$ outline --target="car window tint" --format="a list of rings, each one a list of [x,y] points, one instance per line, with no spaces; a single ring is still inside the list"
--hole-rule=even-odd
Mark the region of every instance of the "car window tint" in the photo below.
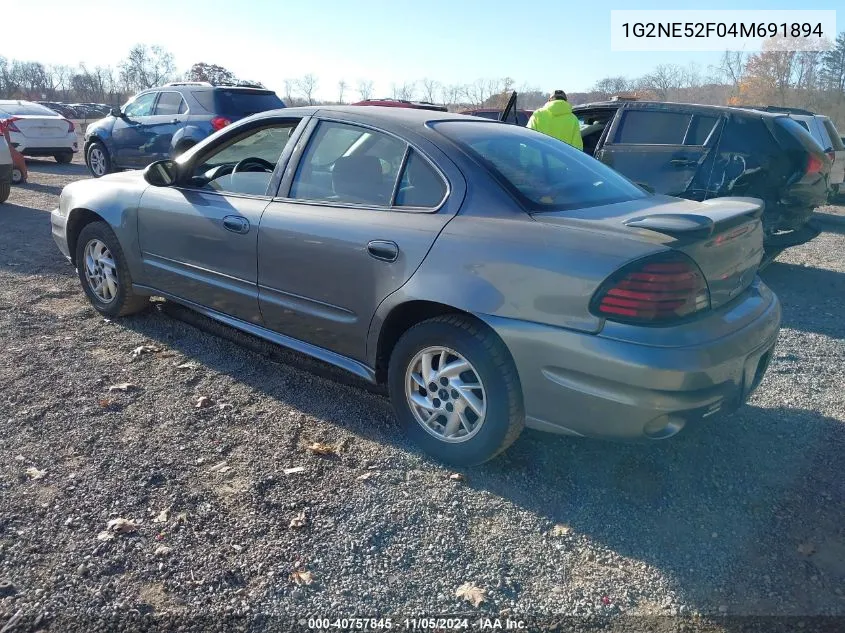
[[[833,123],[828,119],[821,119],[822,123],[829,135],[830,139],[830,143],[834,151],[841,151],[845,150],[845,146],[843,144],[839,134]]]
[[[162,92],[156,104],[155,111],[155,115],[175,115],[184,112],[183,107],[183,100],[180,94],[176,92]]]
[[[691,114],[675,112],[643,110],[628,110],[623,115],[620,129],[616,132],[615,143],[623,144],[681,145],[691,120]]]
[[[151,116],[152,114],[154,102],[157,95],[157,93],[147,93],[138,97],[124,107],[124,114],[128,117],[134,117]]]
[[[340,123],[324,121],[320,123],[300,162],[291,187],[290,197],[298,199],[383,206],[389,205],[406,147],[405,143],[389,135],[371,129]]]
[[[578,209],[642,198],[647,194],[620,174],[581,151],[546,135],[542,135],[518,126],[504,125],[491,122],[444,121],[432,123],[433,127],[468,151],[508,190],[528,208],[535,211],[546,211]]]
[[[194,168],[190,185],[215,191],[253,195],[265,195],[274,169],[296,124],[292,122],[265,127],[248,132],[245,136],[238,137],[212,153],[201,157],[200,163]],[[237,165],[238,171],[233,173]]]
[[[719,117],[713,116],[697,114],[693,116],[692,121],[688,129],[684,143],[686,145],[701,146],[705,144],[719,121]]]
[[[803,120],[792,119],[795,120],[803,127],[803,128],[809,132],[810,130],[807,122]]]
[[[719,152],[735,153],[749,155],[765,156],[773,151],[774,140],[761,118],[740,116],[731,119],[721,136],[719,147]]]
[[[411,151],[402,174],[398,191],[395,200],[395,206],[404,207],[420,207],[433,208],[439,206],[446,194],[446,185],[441,177],[429,163],[416,152]]]

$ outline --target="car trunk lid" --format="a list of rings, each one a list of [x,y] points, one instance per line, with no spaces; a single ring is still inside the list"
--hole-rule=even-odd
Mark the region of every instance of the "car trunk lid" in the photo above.
[[[697,265],[707,281],[712,308],[716,308],[732,300],[752,283],[763,256],[763,231],[760,219],[764,206],[763,201],[755,198],[716,198],[702,202],[689,201],[661,196],[652,197],[598,208],[535,214],[534,218],[540,222],[621,233],[637,239],[660,244],[689,256]]]
[[[69,124],[67,120],[57,117],[29,115],[15,116],[14,121],[15,125],[25,137],[37,139],[54,138],[62,138],[68,135],[69,128]]]

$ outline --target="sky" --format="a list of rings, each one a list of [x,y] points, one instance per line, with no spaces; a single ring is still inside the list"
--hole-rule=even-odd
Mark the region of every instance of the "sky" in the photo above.
[[[57,64],[117,65],[134,43],[159,44],[172,52],[180,72],[200,61],[222,65],[242,78],[256,80],[283,94],[285,79],[312,73],[320,77],[316,97],[336,100],[339,80],[348,83],[346,99],[356,96],[354,89],[360,79],[374,81],[374,96],[390,96],[392,85],[431,77],[445,84],[467,84],[479,78],[513,77],[518,85],[544,90],[586,91],[605,76],[639,77],[661,63],[698,64],[704,74],[720,60],[719,52],[611,52],[610,47],[610,10],[615,9],[679,9],[679,3],[651,0],[632,2],[568,2],[560,0],[322,0],[315,2],[282,0],[146,0],[142,3],[102,2],[98,0],[39,0],[28,19],[7,24],[0,39],[0,56]],[[683,8],[756,10],[764,21],[767,9],[796,9],[800,5],[788,0],[750,1],[698,0]],[[842,9],[841,0],[821,0],[807,7],[813,9]],[[845,29],[845,17],[839,16],[837,31]]]

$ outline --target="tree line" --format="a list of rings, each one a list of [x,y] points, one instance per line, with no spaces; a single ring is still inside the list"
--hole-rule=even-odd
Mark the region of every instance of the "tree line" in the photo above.
[[[625,95],[645,99],[725,105],[773,105],[799,107],[829,114],[841,129],[845,127],[845,31],[837,36],[833,50],[823,51],[808,46],[801,50],[779,51],[770,46],[754,54],[726,51],[719,64],[703,68],[699,65],[661,64],[641,77],[609,76],[601,79],[587,92],[568,91],[570,101],[574,104],[606,99],[614,95]],[[136,44],[116,66],[92,66],[81,63],[75,67],[0,57],[0,98],[10,98],[119,105],[139,91],[179,79],[220,83],[245,81],[223,66],[205,62],[196,62],[185,72],[178,74],[172,53],[161,47]],[[476,107],[502,108],[513,90],[519,93],[519,108],[533,109],[545,102],[549,89],[568,88],[564,85],[545,86],[543,90],[516,82],[514,78],[478,79],[464,84],[446,84],[430,78],[392,83],[387,94],[375,92],[373,81],[366,78],[326,85],[313,72],[283,80],[275,90],[288,105],[346,103],[375,98],[418,100],[447,105],[452,110]],[[250,77],[249,83],[262,85]]]

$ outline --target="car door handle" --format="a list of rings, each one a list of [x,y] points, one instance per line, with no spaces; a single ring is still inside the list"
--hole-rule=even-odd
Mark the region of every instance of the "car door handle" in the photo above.
[[[241,216],[227,216],[223,218],[223,224],[224,228],[235,233],[244,234],[248,233],[250,228],[250,224],[248,220]]]
[[[697,164],[697,162],[689,159],[681,158],[670,159],[670,164],[674,166],[681,167],[693,166]]]
[[[399,254],[399,249],[397,244],[391,241],[379,240],[373,240],[368,243],[367,248],[370,255],[376,259],[389,262],[395,262]]]

